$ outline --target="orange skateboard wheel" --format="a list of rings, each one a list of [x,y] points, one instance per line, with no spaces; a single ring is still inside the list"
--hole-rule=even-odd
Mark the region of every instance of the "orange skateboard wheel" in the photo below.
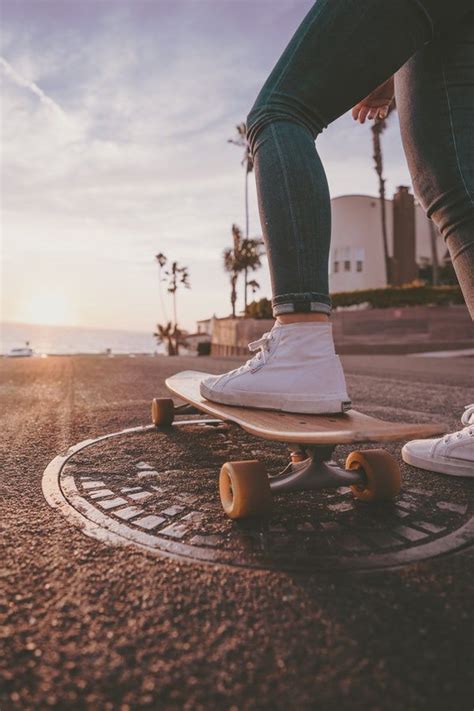
[[[249,461],[228,462],[223,465],[220,472],[219,487],[221,501],[224,511],[230,518],[237,519],[268,514],[272,506],[272,496],[269,481],[264,464],[256,460],[247,460]]]
[[[174,419],[174,401],[170,398],[155,398],[152,402],[151,415],[153,424],[156,426],[166,426],[171,425]]]
[[[383,449],[353,451],[346,460],[346,469],[353,470],[361,470],[365,476],[365,482],[350,486],[355,498],[366,502],[390,500],[394,498],[399,494],[401,487],[401,475],[399,466],[397,461],[390,453]]]

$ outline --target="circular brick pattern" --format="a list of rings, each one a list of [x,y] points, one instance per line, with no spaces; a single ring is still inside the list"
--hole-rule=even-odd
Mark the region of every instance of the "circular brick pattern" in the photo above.
[[[471,544],[474,537],[474,521],[468,499],[458,482],[453,495],[443,492],[442,497],[429,489],[429,474],[425,486],[406,484],[395,502],[374,505],[356,501],[347,487],[321,492],[296,492],[275,497],[274,512],[269,520],[230,521],[221,510],[217,482],[220,465],[227,460],[258,458],[266,461],[270,474],[281,470],[287,461],[286,446],[254,439],[236,427],[225,425],[213,426],[193,423],[164,432],[150,427],[138,428],[77,445],[63,457],[57,457],[45,471],[42,487],[51,505],[57,506],[89,535],[106,541],[133,544],[149,551],[207,563],[268,569],[288,569],[302,571],[345,569],[359,570],[394,566],[447,553]]]

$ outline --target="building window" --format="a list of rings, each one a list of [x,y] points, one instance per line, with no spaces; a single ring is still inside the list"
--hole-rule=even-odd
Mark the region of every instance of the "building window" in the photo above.
[[[357,260],[356,263],[356,271],[358,272],[362,272],[363,270],[363,263],[361,260]]]
[[[344,271],[350,271],[351,269],[351,264],[350,260],[346,260],[345,262],[344,260]]]
[[[334,261],[334,271],[336,274],[339,270],[339,263],[338,261]]]

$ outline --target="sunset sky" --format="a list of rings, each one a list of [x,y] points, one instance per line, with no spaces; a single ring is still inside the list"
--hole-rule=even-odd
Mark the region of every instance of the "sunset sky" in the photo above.
[[[232,222],[244,227],[244,171],[240,163],[243,151],[227,141],[247,114],[264,81],[313,1],[303,0],[2,0],[1,60],[2,88],[2,320],[147,330],[164,317],[160,305],[155,254],[161,252],[189,267],[192,290],[177,294],[181,325],[193,330],[195,320],[215,313],[222,317],[230,312],[228,277],[222,270],[222,250],[230,245]],[[332,197],[348,193],[377,194],[377,180],[372,165],[370,124],[357,125],[348,112],[325,130],[316,143],[327,172]],[[410,184],[399,136],[397,115],[392,116],[389,130],[383,135],[388,197],[398,184]],[[250,235],[260,235],[254,176],[250,175]],[[260,296],[271,296],[266,267],[255,275],[262,285]]]

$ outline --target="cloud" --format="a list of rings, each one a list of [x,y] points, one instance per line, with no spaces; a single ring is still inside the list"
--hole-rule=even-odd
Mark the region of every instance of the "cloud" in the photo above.
[[[22,76],[17,72],[13,68],[3,57],[0,57],[0,66],[4,74],[16,84],[19,86],[27,89],[37,96],[44,105],[64,119],[65,115],[62,109],[56,102],[37,86],[34,82],[27,79]]]
[[[128,315],[123,283],[133,284],[138,269],[150,274],[134,287],[144,299],[142,321],[155,320],[154,306],[147,304],[146,292],[156,288],[152,256],[160,250],[189,265],[198,289],[188,303],[188,321],[216,310],[216,293],[227,293],[227,276],[221,272],[221,249],[229,242],[232,222],[244,225],[244,172],[240,164],[241,151],[227,142],[247,113],[263,80],[311,4],[294,0],[272,3],[165,0],[154,2],[116,0],[112,3],[16,0],[5,4],[0,67],[4,78],[2,94],[4,255],[12,266],[11,287],[24,278],[33,295],[38,285],[34,264],[42,259],[65,270],[84,269],[90,290],[101,290],[100,275],[107,269],[108,298],[101,300],[99,311],[91,312],[99,326],[125,318],[136,319],[136,314]],[[377,183],[371,164],[370,132],[343,117],[317,140],[334,196],[343,192],[375,192]],[[251,234],[261,234],[253,175],[250,179]],[[383,139],[395,163],[397,148],[388,130]],[[258,281],[268,284],[268,276],[258,275]],[[123,275],[129,264],[129,280]],[[13,312],[8,318],[22,318]]]

